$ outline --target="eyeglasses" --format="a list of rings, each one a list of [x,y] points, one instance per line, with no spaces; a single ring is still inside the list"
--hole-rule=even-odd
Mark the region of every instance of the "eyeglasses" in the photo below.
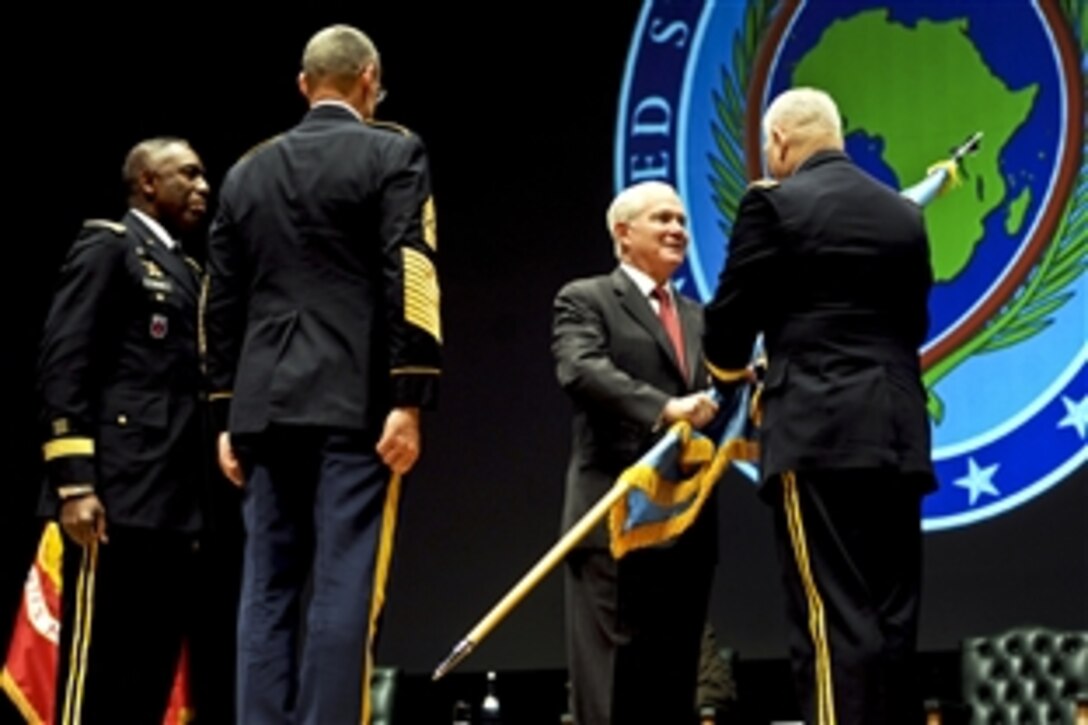
[[[388,94],[387,90],[383,87],[379,87],[376,94],[375,101],[375,105],[380,104],[387,98]]]

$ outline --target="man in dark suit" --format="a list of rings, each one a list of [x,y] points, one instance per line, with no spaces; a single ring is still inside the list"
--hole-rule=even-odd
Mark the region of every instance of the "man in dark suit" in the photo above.
[[[400,477],[413,467],[420,450],[419,410],[434,403],[439,378],[440,338],[434,211],[423,144],[407,130],[371,121],[382,95],[379,55],[368,37],[350,26],[332,26],[313,35],[304,52],[298,85],[312,107],[298,126],[251,151],[231,169],[225,181],[209,245],[208,364],[223,427],[219,459],[226,475],[245,487],[244,516],[247,534],[239,625],[238,722],[369,722],[368,679],[391,553]],[[303,607],[303,588],[312,576],[312,595]]]
[[[927,238],[920,209],[855,166],[844,153],[839,112],[827,94],[811,89],[794,89],[775,99],[764,116],[766,166],[778,181],[755,182],[742,197],[716,295],[706,310],[705,352],[713,376],[724,386],[742,378],[756,333],[763,332],[769,363],[764,385],[761,445],[762,495],[773,505],[786,588],[791,654],[805,721],[814,724],[915,722],[920,709],[912,691],[912,655],[915,647],[921,564],[920,508],[922,495],[933,487],[929,429],[918,353],[927,329],[927,296],[932,281]]]
[[[685,257],[688,240],[685,209],[673,188],[659,182],[646,182],[620,192],[608,210],[607,221],[620,265],[610,274],[570,282],[556,295],[552,346],[559,382],[574,404],[573,439],[562,519],[564,530],[577,521],[609,489],[623,469],[634,462],[669,424],[682,419],[702,427],[713,417],[717,405],[701,389],[706,381],[701,348],[702,312],[695,302],[679,294],[668,282]],[[685,723],[693,721],[700,646],[716,555],[716,518],[713,504],[707,504],[694,525],[671,546],[633,551],[617,562],[609,553],[604,525],[597,527],[568,558],[566,566],[568,653],[575,721],[582,725],[617,723]]]
[[[65,534],[62,621],[56,721],[107,723],[161,723],[191,612],[202,494],[200,396],[202,389],[198,343],[199,272],[178,241],[204,217],[209,190],[201,161],[185,140],[159,137],[136,145],[125,160],[124,173],[131,208],[121,222],[87,221],[63,264],[59,285],[46,321],[39,357],[38,382],[42,402],[43,450],[47,473],[42,512],[58,517]]]

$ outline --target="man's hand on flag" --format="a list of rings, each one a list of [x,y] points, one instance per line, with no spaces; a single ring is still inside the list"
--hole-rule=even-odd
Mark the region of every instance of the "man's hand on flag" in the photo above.
[[[669,399],[662,412],[662,420],[667,426],[681,420],[688,421],[694,428],[700,428],[712,421],[718,411],[718,404],[710,395],[704,392],[698,392],[686,396]]]
[[[84,495],[66,500],[62,504],[60,512],[60,522],[64,530],[71,538],[82,546],[87,546],[96,541],[106,543],[108,539],[106,532],[106,519],[105,510],[99,498],[93,493]]]

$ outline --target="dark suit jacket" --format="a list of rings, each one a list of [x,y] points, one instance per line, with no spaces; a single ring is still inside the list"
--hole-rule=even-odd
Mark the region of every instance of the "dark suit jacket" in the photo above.
[[[221,419],[231,396],[229,428],[233,434],[259,433],[272,423],[378,430],[391,405],[430,406],[436,394],[439,363],[438,285],[435,270],[436,243],[427,164],[422,142],[408,131],[362,123],[344,107],[325,105],[312,108],[298,126],[251,151],[232,168],[224,182],[209,244],[208,371]]]
[[[656,313],[633,281],[620,267],[609,275],[577,280],[562,288],[555,299],[552,348],[559,382],[574,404],[572,451],[567,474],[562,529],[567,530],[609,489],[621,472],[647,450],[663,430],[658,421],[667,400],[706,387],[701,346],[702,312],[697,303],[681,295],[675,295],[685,343],[685,355],[690,371],[686,379],[678,367],[673,348]],[[715,516],[703,516],[687,535],[714,537]],[[602,524],[583,542],[583,546],[607,547],[607,532]]]
[[[46,321],[39,354],[38,377],[48,486],[42,503],[47,515],[56,514],[56,488],[91,484],[105,506],[109,523],[194,532],[200,525],[201,469],[199,397],[202,391],[197,332],[199,279],[194,263],[166,248],[132,212],[120,223],[91,221],[85,224],[62,266],[59,285]]]
[[[764,480],[788,470],[879,468],[931,476],[930,433],[917,353],[927,329],[927,298],[932,279],[927,238],[920,208],[857,168],[842,152],[824,151],[813,156],[782,183],[755,183],[742,198],[716,296],[706,309],[705,353],[717,373],[744,367],[756,333],[763,331],[769,362],[763,397],[762,472]]]

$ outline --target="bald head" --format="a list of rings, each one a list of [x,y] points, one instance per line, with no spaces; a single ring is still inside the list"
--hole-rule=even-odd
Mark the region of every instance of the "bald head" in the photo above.
[[[774,99],[768,107],[763,118],[763,131],[768,168],[774,177],[781,178],[790,174],[807,158],[818,151],[830,149],[842,150],[844,146],[840,114],[834,101],[826,92],[812,88],[801,87],[785,91]]]
[[[311,37],[304,50],[301,70],[298,80],[300,90],[312,105],[320,101],[333,100],[346,103],[357,110],[364,118],[371,119],[382,96],[380,62],[377,50],[370,38],[358,29],[347,25],[333,25],[323,29]]]
[[[330,84],[346,92],[357,76],[369,66],[378,63],[378,54],[375,46],[368,36],[352,26],[344,25],[334,25],[323,29],[312,36],[305,48],[302,60],[302,72],[311,85]]]

